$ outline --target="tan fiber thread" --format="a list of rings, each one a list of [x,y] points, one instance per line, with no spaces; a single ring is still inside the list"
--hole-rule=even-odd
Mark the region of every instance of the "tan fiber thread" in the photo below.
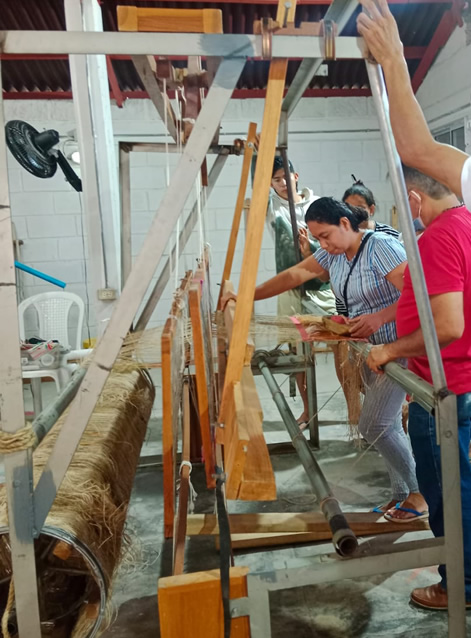
[[[10,432],[0,431],[0,454],[4,455],[25,450],[36,445],[37,443],[37,438],[30,423],[28,423],[22,428],[12,433]]]

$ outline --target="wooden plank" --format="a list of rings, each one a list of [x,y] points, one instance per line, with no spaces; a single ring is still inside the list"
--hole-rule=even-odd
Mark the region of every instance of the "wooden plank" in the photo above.
[[[245,356],[245,346],[249,332],[249,328],[263,233],[266,215],[273,163],[287,67],[287,59],[274,59],[270,65],[262,129],[260,139],[251,206],[251,213],[249,218],[239,288],[226,372],[222,403],[220,410],[220,422],[224,422],[229,398],[229,388],[241,377]]]
[[[222,24],[222,11],[218,9],[185,9],[163,8],[147,8],[124,6],[117,6],[118,31],[162,32],[171,33],[223,33]]]
[[[286,533],[293,534],[298,533],[321,534],[330,533],[330,528],[322,512],[308,512],[306,513],[267,513],[229,514],[230,527],[232,535],[243,534],[281,534]],[[381,514],[370,512],[348,512],[345,516],[351,528],[357,536],[403,531],[419,531],[429,529],[427,521],[413,521],[406,525],[385,520]],[[196,535],[218,535],[219,533],[216,514],[197,514],[188,517],[187,534],[191,536]],[[331,537],[322,536],[320,540]]]
[[[162,381],[162,447],[163,469],[164,513],[164,534],[166,538],[171,538],[173,534],[175,511],[175,446],[176,434],[174,426],[174,421],[178,413],[178,405],[174,405],[173,369],[172,356],[175,339],[179,338],[177,331],[177,323],[182,311],[182,302],[188,294],[192,274],[190,270],[185,276],[172,304],[170,315],[165,324],[161,339]]]
[[[225,281],[230,279],[231,272],[240,225],[241,218],[244,207],[245,197],[249,177],[256,138],[256,132],[257,124],[252,122],[249,125],[246,142],[240,182],[232,224],[228,247],[226,255],[217,307],[220,308],[221,300],[223,293]]]
[[[161,638],[223,638],[223,613],[219,570],[212,570],[158,579],[158,595]],[[250,570],[246,567],[232,567],[230,571],[230,598],[235,599],[247,596],[247,575]],[[232,619],[231,628],[231,638],[250,638],[249,617],[241,617]]]
[[[246,420],[246,416],[243,405],[243,399],[241,386],[238,381],[234,386],[233,391],[233,396],[224,430],[224,456],[225,460],[224,467],[226,475],[226,498],[231,499],[238,499],[240,488],[243,476],[248,449],[250,442]]]
[[[214,453],[211,432],[210,412],[209,408],[210,402],[208,391],[212,391],[212,380],[207,378],[206,367],[206,357],[212,356],[212,352],[206,353],[205,349],[201,311],[201,279],[204,275],[204,271],[197,271],[197,276],[192,282],[189,289],[189,303],[192,328],[193,345],[197,386],[198,408],[201,433],[204,455],[206,482],[208,488],[215,488],[215,478]]]
[[[227,477],[226,495],[228,499],[253,500],[276,500],[276,483],[267,446],[263,434],[263,416],[251,369],[247,366],[243,372],[241,382],[237,382],[233,387],[234,398],[229,410],[229,417],[226,421],[224,437],[225,469]]]
[[[175,524],[174,556],[173,563],[173,574],[176,575],[182,574],[184,569],[184,562],[187,520],[190,479],[190,466],[186,463],[190,463],[190,403],[189,382],[185,381],[183,387],[183,417],[182,440],[182,460],[185,464],[181,465],[180,476],[180,486],[177,513]]]
[[[236,303],[234,300],[230,300],[226,305],[224,309],[224,322],[226,330],[228,342],[231,343],[234,322],[234,318],[236,310]],[[245,351],[243,362],[243,366],[249,366],[255,349],[255,345],[253,339],[247,335]],[[224,281],[222,286],[223,294],[224,295],[228,293],[234,293],[234,288],[232,282],[228,281]]]

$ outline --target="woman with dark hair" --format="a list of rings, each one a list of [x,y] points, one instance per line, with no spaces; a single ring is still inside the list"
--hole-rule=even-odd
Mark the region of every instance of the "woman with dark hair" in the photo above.
[[[397,239],[380,232],[362,231],[359,225],[366,220],[367,212],[361,208],[352,208],[330,197],[323,197],[312,203],[307,211],[305,220],[311,233],[319,242],[321,247],[315,254],[257,287],[255,291],[255,301],[271,297],[298,286],[313,278],[329,279],[335,295],[344,302],[353,337],[366,338],[373,344],[388,343],[396,340],[395,312],[403,282],[403,275],[406,265],[406,256],[403,246]],[[382,454],[390,477],[392,493],[391,501],[379,508],[384,512],[407,500],[407,510],[414,515],[403,522],[428,517],[426,504],[418,489],[414,461],[409,443],[401,424],[401,409],[406,393],[385,375],[378,377],[363,363],[365,396],[358,426],[360,434]]]
[[[346,190],[341,200],[350,206],[362,208],[366,210],[368,214],[368,218],[359,227],[379,232],[383,232],[397,238],[400,238],[400,232],[396,229],[389,225],[380,223],[373,219],[376,209],[376,202],[372,192],[361,180],[357,180],[353,174],[354,182],[351,187]]]

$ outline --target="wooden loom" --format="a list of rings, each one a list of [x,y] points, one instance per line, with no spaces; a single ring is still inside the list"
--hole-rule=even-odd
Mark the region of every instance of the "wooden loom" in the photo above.
[[[276,496],[275,480],[262,429],[263,416],[250,366],[253,345],[248,338],[253,296],[261,246],[287,66],[287,59],[273,59],[270,66],[263,123],[258,149],[258,158],[237,304],[229,303],[223,314],[227,337],[218,334],[218,397],[214,391],[213,350],[210,335],[211,313],[208,288],[208,260],[204,258],[196,274],[188,273],[179,289],[162,337],[162,378],[164,410],[163,427],[165,519],[165,536],[174,538],[174,576],[159,579],[159,609],[162,638],[193,637],[220,638],[223,621],[219,573],[214,571],[183,575],[185,539],[187,535],[218,535],[216,517],[209,515],[188,515],[189,475],[190,389],[183,377],[184,370],[191,358],[176,337],[190,314],[193,343],[193,359],[196,375],[199,418],[207,487],[214,487],[215,464],[224,465],[226,480],[226,497],[247,500],[274,500]],[[332,535],[323,517],[317,514],[230,515],[234,546],[251,547],[329,539]],[[230,290],[230,275],[244,201],[253,150],[256,143],[256,125],[251,123],[248,133],[240,186],[220,290]],[[379,517],[371,514],[349,515],[352,530],[362,535],[405,530],[399,523],[375,523]],[[230,575],[231,597],[247,596],[246,576],[248,569],[232,568]],[[149,14],[132,11],[134,16],[127,15],[127,28],[158,30],[148,26]],[[250,635],[247,617],[232,620],[232,636],[244,638]],[[293,28],[295,2],[288,9],[280,2],[277,17],[278,25],[287,22]],[[179,430],[182,430],[182,463],[180,467],[180,493],[176,499],[176,454]],[[145,86],[156,94],[155,104],[161,113],[167,108],[154,86]],[[187,26],[188,30],[205,31],[205,17],[200,15],[198,26]],[[218,19],[212,16],[213,32],[218,30]],[[186,30],[178,20],[178,27],[172,26],[167,30]],[[407,528],[424,529],[424,523],[420,522]],[[172,113],[169,133],[176,124]],[[185,138],[192,132],[183,129]],[[215,411],[219,398],[219,412]]]

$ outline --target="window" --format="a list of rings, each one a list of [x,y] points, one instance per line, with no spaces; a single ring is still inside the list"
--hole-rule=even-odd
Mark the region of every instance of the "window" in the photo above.
[[[466,151],[465,140],[465,130],[464,125],[459,126],[455,124],[448,127],[439,131],[434,133],[435,140],[441,143],[448,144],[457,148],[462,151]]]

